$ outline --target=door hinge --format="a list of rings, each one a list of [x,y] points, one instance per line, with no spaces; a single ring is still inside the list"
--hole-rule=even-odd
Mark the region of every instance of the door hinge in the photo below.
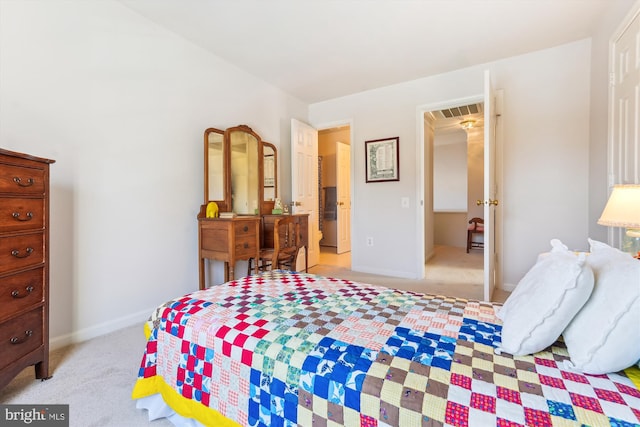
[[[615,74],[614,72],[610,72],[609,75],[609,86],[614,86],[615,84]]]

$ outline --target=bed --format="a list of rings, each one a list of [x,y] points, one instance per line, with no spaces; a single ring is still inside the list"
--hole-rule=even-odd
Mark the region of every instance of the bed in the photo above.
[[[311,274],[282,271],[272,271],[239,279],[169,301],[157,308],[144,327],[148,338],[132,397],[155,414],[207,426],[493,426],[640,426],[640,396],[637,367],[603,375],[586,375],[567,369],[563,362],[569,358],[565,344],[560,340],[539,353],[518,357],[494,351],[501,344],[501,322],[495,314],[501,304],[409,292]]]

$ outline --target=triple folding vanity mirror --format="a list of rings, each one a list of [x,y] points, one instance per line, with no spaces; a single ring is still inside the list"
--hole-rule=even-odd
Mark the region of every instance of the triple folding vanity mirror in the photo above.
[[[207,287],[207,269],[205,260],[224,261],[224,282],[234,279],[236,262],[259,258],[261,248],[274,248],[276,223],[286,213],[274,208],[278,195],[277,168],[277,151],[275,146],[261,140],[260,136],[245,124],[223,130],[212,128],[206,129],[204,135],[204,203],[201,207],[198,218],[199,266],[200,290]],[[309,213],[297,213],[292,215],[299,228],[300,238],[299,243],[300,249],[304,248],[304,269],[309,264],[307,251],[309,230]],[[207,215],[209,202],[215,202],[219,215]],[[233,212],[233,215],[221,215],[225,212]]]
[[[206,129],[204,135],[205,146],[204,189],[204,196],[205,205],[212,201],[217,203],[220,212],[233,212],[239,215],[262,215],[271,213],[278,193],[277,182],[277,151],[274,145],[261,140],[260,136],[245,124],[223,130],[212,128]]]

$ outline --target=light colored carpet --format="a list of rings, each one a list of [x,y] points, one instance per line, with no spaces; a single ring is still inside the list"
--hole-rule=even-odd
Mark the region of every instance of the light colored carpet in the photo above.
[[[483,298],[483,251],[473,250],[467,254],[465,248],[444,246],[435,246],[434,255],[425,266],[425,278],[418,280],[390,277],[357,272],[350,270],[351,262],[350,252],[337,255],[334,248],[328,247],[321,247],[319,264],[309,269],[310,273],[341,278],[422,293],[444,295],[479,300]],[[504,302],[510,293],[496,288],[492,300],[498,302]]]
[[[130,396],[144,349],[145,342],[142,325],[136,325],[95,339],[57,350],[52,352],[50,362],[53,378],[42,382],[34,379],[33,368],[26,368],[10,384],[0,391],[0,403],[27,404],[70,404],[70,427],[106,427],[173,426],[167,419],[149,422],[146,410],[137,410]],[[350,270],[350,254],[337,255],[329,250],[322,251],[320,264],[310,269],[312,273],[421,292],[478,299],[482,296],[482,256],[477,254],[466,254],[463,248],[449,248],[441,247],[426,268],[427,276],[426,280],[408,280],[354,272]]]
[[[174,426],[167,420],[160,420],[149,423],[146,411],[137,409],[131,397],[131,391],[136,379],[145,344],[143,325],[139,324],[98,338],[50,352],[50,367],[54,376],[46,381],[35,380],[33,367],[25,369],[8,385],[0,393],[0,402],[11,404],[69,404],[70,427],[119,427],[156,426]]]

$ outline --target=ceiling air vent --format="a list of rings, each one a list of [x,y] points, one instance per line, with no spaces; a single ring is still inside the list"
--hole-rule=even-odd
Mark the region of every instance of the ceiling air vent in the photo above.
[[[479,103],[464,106],[454,107],[433,112],[436,119],[441,118],[446,118],[463,117],[468,115],[482,113],[483,111],[483,104]]]

